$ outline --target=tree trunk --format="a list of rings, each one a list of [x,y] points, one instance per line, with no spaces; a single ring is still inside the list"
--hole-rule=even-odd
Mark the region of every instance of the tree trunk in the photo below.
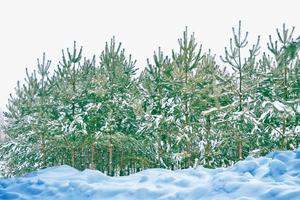
[[[75,150],[72,150],[72,167],[76,168],[75,167]]]
[[[206,129],[207,137],[206,135],[207,141],[208,142],[205,149],[205,155],[208,156],[210,155],[211,147],[209,141],[210,143],[211,128],[211,118],[209,114],[206,118]]]
[[[120,163],[120,176],[124,176],[125,175],[123,167],[124,163],[123,165],[124,156],[124,152],[122,151],[121,150]]]
[[[92,169],[96,169],[94,159],[95,149],[95,145],[96,144],[92,143],[91,158],[92,156],[91,161],[90,168]]]
[[[45,147],[44,134],[42,134],[41,141],[42,139],[41,143],[42,142],[41,146],[41,150],[42,162],[42,168],[45,168],[47,166],[45,152]]]
[[[188,136],[190,137],[189,126],[189,116],[188,103],[188,99],[187,101],[188,96],[189,95],[185,94],[184,107],[185,124],[185,129],[188,129],[184,131],[186,131]],[[187,152],[187,156],[188,156],[187,160],[187,164],[188,166],[186,167],[192,166],[191,165],[191,143],[192,142],[188,141],[186,150]],[[188,80],[188,66],[185,66],[185,88],[187,88]]]
[[[285,150],[287,149],[287,145],[286,130],[286,120],[285,113],[283,117],[283,121],[282,136],[282,149]]]
[[[110,143],[108,148],[109,152],[109,172],[108,170],[109,175],[112,175],[112,155],[113,145]]]
[[[242,143],[240,138],[239,147],[239,159],[242,160],[243,159],[242,152]]]
[[[161,130],[159,130],[157,142],[158,148],[157,146],[158,150],[157,154],[158,152],[158,167],[161,167],[161,148],[162,150],[161,145]]]
[[[240,47],[239,50],[239,67],[240,65],[239,72],[239,111],[241,112],[243,111],[242,102],[243,104],[242,89],[242,69],[241,64]],[[242,140],[242,136],[241,135],[243,130],[242,126],[243,122],[241,120],[241,127],[239,131],[238,150],[239,159],[242,160],[243,158],[242,154],[243,152]]]
[[[286,132],[286,115],[284,112],[283,116],[283,120],[282,135],[282,148],[283,150],[287,150],[288,148]],[[284,70],[284,98],[286,102],[288,99],[288,89],[287,80],[287,76],[288,70],[287,72],[287,67],[285,67]]]

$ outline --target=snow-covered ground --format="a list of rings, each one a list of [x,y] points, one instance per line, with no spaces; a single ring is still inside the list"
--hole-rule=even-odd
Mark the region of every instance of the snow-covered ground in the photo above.
[[[300,150],[297,151],[277,152],[271,153],[265,157],[257,158],[249,158],[236,164],[230,168],[209,170],[202,168],[173,171],[161,169],[149,169],[133,175],[125,177],[109,177],[98,171],[88,170],[80,172],[68,166],[53,167],[35,172],[19,178],[4,179],[0,179],[0,199],[54,199],[58,200],[63,199],[98,199],[129,200],[133,199],[142,200],[153,200],[157,199],[172,200],[182,199],[191,200],[195,199],[220,200],[232,199],[247,200],[261,199],[268,200],[300,200]]]

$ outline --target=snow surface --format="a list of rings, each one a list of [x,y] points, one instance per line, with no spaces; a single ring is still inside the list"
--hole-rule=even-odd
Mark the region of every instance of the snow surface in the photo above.
[[[98,171],[88,170],[81,172],[71,167],[67,166],[52,167],[29,174],[23,177],[6,179],[0,179],[0,199],[54,199],[58,200],[83,199],[99,200],[103,199],[124,200],[138,199],[139,200],[153,200],[157,199],[164,200],[182,200],[180,199],[192,200],[196,199],[219,200],[233,199],[240,200],[254,200],[258,199],[271,200],[300,200],[300,150],[295,151],[277,152],[271,153],[264,157],[258,158],[253,158],[249,157],[245,160],[237,163],[229,168],[208,169],[202,168],[171,171],[163,169],[153,169],[145,170],[139,173],[124,177],[109,177]]]

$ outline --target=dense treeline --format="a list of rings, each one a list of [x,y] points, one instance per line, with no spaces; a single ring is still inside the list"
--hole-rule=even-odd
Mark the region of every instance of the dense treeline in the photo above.
[[[233,36],[221,57],[222,63],[219,67],[216,61],[216,56],[209,51],[203,52],[201,46],[197,44],[193,34],[189,35],[186,29],[178,42],[178,49],[173,50],[171,55],[165,55],[160,48],[154,53],[153,58],[147,60],[147,65],[138,77],[136,73],[137,68],[136,63],[113,37],[100,55],[89,58],[83,57],[83,49],[76,46],[62,51],[62,59],[55,68],[44,54],[42,59],[38,60],[37,69],[32,72],[26,71],[25,84],[18,83],[14,94],[10,97],[5,114],[5,123],[3,127],[8,139],[0,148],[0,160],[6,161],[2,171],[6,176],[17,175],[50,166],[66,164],[81,170],[88,168],[98,169],[110,175],[127,175],[146,168],[157,167],[172,169],[186,168],[201,165],[208,167],[228,166],[249,155],[263,155],[270,151],[277,149],[285,150],[299,148],[300,137],[300,60],[298,54],[300,43],[299,38],[294,40],[293,33],[294,29],[288,30],[285,26],[276,33],[276,40],[270,36],[267,46],[268,52],[260,52],[260,38],[254,45],[249,45],[247,40],[248,32],[242,32],[240,22],[237,29],[233,28]]]

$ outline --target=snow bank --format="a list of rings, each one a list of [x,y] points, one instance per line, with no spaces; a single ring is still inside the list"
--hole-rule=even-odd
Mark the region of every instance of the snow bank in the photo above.
[[[95,199],[99,200],[103,199],[124,200],[128,199],[147,200],[153,200],[157,199],[164,200],[179,200],[184,199],[191,200],[195,199],[222,200],[230,199],[243,200],[254,200],[258,199],[271,200],[300,200],[300,150],[295,151],[279,152],[270,153],[266,157],[256,158],[248,158],[237,163],[231,167],[225,169],[221,168],[212,170],[200,167],[196,169],[191,169],[172,171],[161,169],[149,169],[133,175],[125,177],[109,177],[98,171],[88,170],[80,172],[71,167],[67,166],[53,167],[28,174],[23,177],[7,179],[0,179],[0,199],[53,199],[57,200],[64,199]]]

